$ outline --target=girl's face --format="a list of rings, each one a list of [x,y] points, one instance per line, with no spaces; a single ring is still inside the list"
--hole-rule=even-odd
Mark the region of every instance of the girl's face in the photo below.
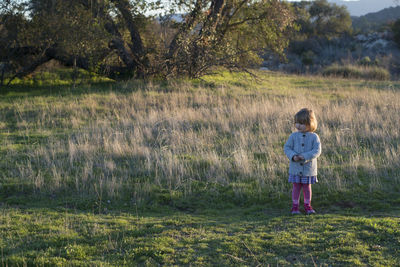
[[[295,123],[295,128],[300,132],[306,132],[307,130],[307,126],[304,124],[299,123]]]

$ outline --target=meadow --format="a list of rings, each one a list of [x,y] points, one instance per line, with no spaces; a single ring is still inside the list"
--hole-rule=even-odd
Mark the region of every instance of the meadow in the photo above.
[[[352,80],[305,76],[286,75],[259,71],[256,79],[241,73],[218,73],[199,80],[110,82],[73,87],[66,85],[14,86],[0,96],[0,228],[1,266],[123,266],[142,265],[289,266],[400,266],[400,156],[400,82]],[[319,183],[313,187],[313,206],[318,213],[314,216],[289,216],[291,186],[287,181],[288,160],[283,152],[283,145],[293,130],[293,115],[302,107],[310,107],[316,112],[323,153],[319,160]]]

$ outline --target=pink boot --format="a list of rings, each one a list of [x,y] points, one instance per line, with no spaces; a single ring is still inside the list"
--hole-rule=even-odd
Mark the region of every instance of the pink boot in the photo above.
[[[304,208],[307,215],[310,215],[315,213],[315,211],[310,204],[304,204]]]
[[[293,204],[291,211],[291,214],[296,215],[296,214],[300,214],[299,207],[299,205]]]
[[[307,215],[314,214],[315,212],[311,205],[312,192],[311,188],[311,184],[302,184],[304,199],[304,208]]]

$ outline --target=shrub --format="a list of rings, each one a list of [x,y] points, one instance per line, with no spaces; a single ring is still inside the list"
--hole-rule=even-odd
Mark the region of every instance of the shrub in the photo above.
[[[366,56],[360,60],[359,63],[360,65],[367,66],[371,65],[371,59],[367,56]]]
[[[325,68],[322,73],[325,76],[331,76],[347,78],[361,78],[362,76],[361,72],[360,71],[357,67],[349,65],[342,66],[335,64]]]
[[[365,66],[345,65],[341,65],[335,64],[325,68],[321,73],[325,76],[331,76],[347,78],[361,79],[376,80],[390,80],[390,73],[385,69],[381,67],[375,66]]]
[[[377,66],[373,67],[367,68],[367,71],[365,73],[365,78],[367,79],[384,80],[388,80],[390,79],[390,75],[389,71],[381,67],[378,67]]]
[[[302,55],[302,63],[305,65],[313,65],[314,61],[315,54],[314,53],[312,50],[309,50],[305,52]]]

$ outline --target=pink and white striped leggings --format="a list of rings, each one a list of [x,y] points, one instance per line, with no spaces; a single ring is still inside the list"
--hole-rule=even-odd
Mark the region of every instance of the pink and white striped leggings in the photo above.
[[[300,193],[301,189],[303,189],[304,203],[305,204],[311,204],[311,199],[312,195],[311,184],[305,184],[297,183],[293,183],[292,196],[292,198],[293,204],[298,205],[299,203]]]

